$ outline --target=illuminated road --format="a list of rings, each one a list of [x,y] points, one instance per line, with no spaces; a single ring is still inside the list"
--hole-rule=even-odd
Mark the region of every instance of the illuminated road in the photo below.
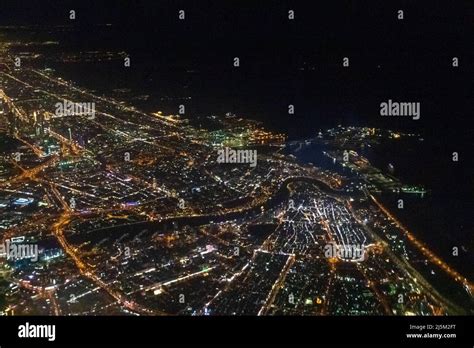
[[[133,312],[139,313],[143,315],[166,315],[166,313],[154,311],[148,309],[132,301],[128,301],[121,293],[111,287],[100,279],[93,271],[93,266],[87,264],[80,259],[76,252],[76,249],[70,246],[64,237],[63,230],[69,223],[71,221],[71,217],[69,213],[65,212],[52,227],[52,231],[65,252],[69,255],[76,265],[80,273],[84,276],[90,279],[97,285],[104,290],[121,305]]]
[[[365,224],[360,219],[353,209],[349,201],[348,200],[347,204],[353,215],[359,223],[372,238],[383,246],[386,253],[394,263],[410,277],[414,282],[423,287],[426,293],[439,303],[440,307],[443,306],[450,309],[454,313],[462,314],[466,312],[461,308],[454,304],[443,296],[415,269],[404,259],[400,259],[391,249],[385,241],[374,232]]]
[[[273,285],[263,305],[259,311],[257,315],[261,316],[262,315],[266,315],[270,309],[279,291],[283,286],[285,282],[286,277],[290,269],[295,261],[295,255],[289,255],[289,256],[285,265],[281,271],[277,279]]]

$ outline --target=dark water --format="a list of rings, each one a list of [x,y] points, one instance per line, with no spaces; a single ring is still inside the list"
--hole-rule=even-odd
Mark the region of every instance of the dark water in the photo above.
[[[378,152],[374,154],[372,162],[380,168],[386,168],[388,163],[393,163],[395,167],[395,175],[404,183],[423,185],[429,192],[423,196],[414,194],[384,195],[382,199],[407,227],[434,249],[441,257],[461,271],[466,276],[474,278],[474,222],[472,216],[474,210],[473,173],[472,161],[465,158],[459,162],[452,162],[452,153],[444,150],[435,137],[428,136],[423,142],[402,143],[400,147],[394,146],[389,149],[382,147]],[[404,209],[397,209],[397,202],[400,198],[404,200]],[[460,256],[453,256],[453,247],[458,247]],[[466,146],[472,140],[464,139]],[[463,150],[464,156],[468,154]]]
[[[474,195],[472,191],[472,169],[465,163],[455,163],[450,160],[441,159],[434,150],[433,139],[425,139],[422,143],[417,140],[409,141],[399,141],[397,146],[390,144],[381,145],[377,150],[373,149],[364,153],[373,165],[382,169],[387,168],[388,163],[392,163],[396,169],[394,175],[404,183],[423,186],[429,191],[425,194],[392,194],[384,193],[381,198],[385,205],[419,238],[432,248],[437,254],[467,277],[474,278],[474,223],[471,215],[474,210]],[[312,163],[323,168],[333,170],[343,175],[350,176],[350,172],[323,155],[324,146],[313,144],[305,147],[296,153],[298,159],[305,163]],[[398,209],[397,204],[399,198],[404,200],[404,209]],[[453,256],[453,247],[457,247],[459,251],[459,256]]]

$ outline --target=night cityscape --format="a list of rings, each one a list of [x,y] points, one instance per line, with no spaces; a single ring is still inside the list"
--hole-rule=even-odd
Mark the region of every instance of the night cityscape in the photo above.
[[[421,5],[375,5],[371,12],[353,2],[322,10],[286,2],[245,6],[229,1],[226,5],[141,1],[116,4],[70,1],[46,1],[40,9],[35,1],[5,2],[0,21],[0,316],[471,316],[474,312],[474,255],[472,127],[472,13],[461,2],[448,10],[434,4],[427,14]]]

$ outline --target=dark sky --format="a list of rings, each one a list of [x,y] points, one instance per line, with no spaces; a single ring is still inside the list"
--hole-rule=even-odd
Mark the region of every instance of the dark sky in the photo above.
[[[187,0],[82,1],[1,0],[0,25],[57,25],[74,23],[74,38],[61,41],[62,46],[82,49],[108,45],[143,58],[140,74],[145,77],[160,69],[164,71],[199,70],[205,80],[218,82],[208,88],[203,81],[198,89],[208,95],[223,93],[235,95],[237,105],[264,103],[266,111],[274,104],[276,110],[283,110],[288,103],[298,104],[300,108],[309,110],[316,101],[322,111],[342,115],[350,122],[369,114],[363,122],[381,119],[377,114],[379,101],[390,98],[405,101],[422,101],[425,117],[416,123],[409,124],[443,133],[452,129],[472,129],[473,91],[473,77],[474,1],[325,1],[273,1]],[[236,73],[230,62],[236,56],[241,58],[241,67]],[[459,57],[460,67],[455,70],[450,66],[453,56]],[[98,30],[97,24],[112,24],[111,29],[105,32]],[[341,67],[344,56],[350,57],[350,70]],[[178,12],[181,8],[186,11],[186,21],[178,21]],[[289,9],[294,9],[296,19],[290,22],[286,16]],[[75,9],[77,18],[74,22],[68,19],[69,9]],[[397,20],[397,9],[404,10],[404,21]]]
[[[474,33],[474,3],[470,1],[331,1],[322,2],[310,1],[255,1],[207,0],[191,1],[175,0],[171,1],[141,0],[128,1],[82,0],[78,1],[28,0],[1,0],[0,25],[36,25],[73,24],[81,29],[79,35],[94,40],[95,24],[111,23],[116,33],[115,40],[121,40],[125,47],[146,50],[159,50],[166,47],[175,50],[185,50],[190,47],[198,51],[196,55],[234,54],[240,51],[244,55],[264,59],[270,63],[283,59],[290,59],[295,65],[311,59],[316,63],[339,65],[338,57],[349,56],[354,58],[353,69],[380,61],[385,67],[400,70],[441,67],[445,66],[444,60],[456,55],[462,59],[462,67],[472,67],[472,40]],[[179,21],[177,16],[179,8],[186,10],[186,21]],[[296,21],[289,21],[286,16],[289,9],[295,10]],[[67,14],[71,8],[76,11],[76,20],[70,21]],[[404,9],[405,20],[401,21],[396,18],[398,9]]]
[[[403,41],[406,47],[436,40],[445,47],[462,47],[473,32],[474,6],[471,1],[340,1],[336,0],[323,2],[309,1],[273,1],[265,0],[255,1],[213,0],[186,1],[180,0],[132,0],[117,1],[95,0],[20,0],[1,0],[0,24],[69,24],[68,11],[73,8],[77,12],[76,24],[86,26],[91,24],[110,23],[116,24],[124,30],[147,30],[164,35],[167,39],[171,35],[184,34],[203,39],[252,39],[256,41],[271,40],[282,35],[296,39],[307,40],[323,38],[328,39],[330,45],[333,39],[338,47],[357,47],[375,45],[380,48],[391,48],[394,39]],[[286,12],[289,8],[295,10],[297,21],[291,22],[286,21]],[[187,19],[184,23],[177,20],[177,12],[180,8],[186,10]],[[402,26],[396,18],[396,12],[399,8],[405,11],[405,19]]]

